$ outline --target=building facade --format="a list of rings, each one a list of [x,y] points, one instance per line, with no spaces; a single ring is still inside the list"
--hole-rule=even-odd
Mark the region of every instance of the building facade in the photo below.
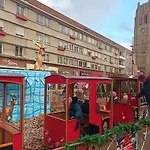
[[[148,2],[141,4],[138,1],[137,8],[135,18],[134,36],[134,44],[133,48],[135,57],[136,65],[137,63],[137,69],[144,72],[148,75],[150,75],[150,42],[149,43],[150,35],[150,28],[149,30],[150,24],[150,1],[148,0]]]
[[[93,72],[113,74],[124,74],[126,75],[131,74],[132,61],[127,58],[132,56],[129,54],[131,51],[107,38],[84,26],[77,22],[63,15],[43,4],[35,0],[0,0],[0,63],[0,67],[11,68],[32,69],[38,54],[38,47],[33,43],[33,39],[34,40],[40,43],[44,43],[46,47],[46,54],[44,60],[45,69],[46,68],[54,67],[58,68],[58,72],[64,74],[85,75],[90,74]]]

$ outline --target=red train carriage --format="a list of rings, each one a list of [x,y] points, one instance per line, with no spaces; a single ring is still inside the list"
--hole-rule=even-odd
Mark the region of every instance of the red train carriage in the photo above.
[[[147,105],[142,106],[141,103],[140,99],[136,100],[135,98],[136,94],[140,92],[140,88],[141,86],[140,81],[136,78],[129,78],[117,77],[113,77],[114,81],[114,89],[116,93],[117,99],[118,97],[118,102],[115,102],[113,106],[113,115],[114,119],[113,120],[115,125],[119,123],[119,122],[126,123],[130,122],[134,122],[138,119],[140,110],[144,110],[144,113],[147,108]],[[107,109],[111,108],[110,107],[109,103],[108,105],[107,103]]]
[[[95,127],[98,127],[98,133],[101,135],[106,128],[112,129],[113,125],[113,102],[111,94],[113,89],[113,80],[109,78],[97,77],[90,77],[72,76],[68,76],[52,75],[45,78],[45,87],[44,110],[44,144],[49,147],[54,148],[60,147],[66,142],[72,142],[81,137],[82,130],[83,132],[89,124],[93,131]],[[83,100],[89,101],[89,113],[87,114],[83,113],[84,124],[78,128],[76,128],[78,121],[77,119],[71,119],[69,115],[69,109],[72,96],[77,96],[80,101],[83,107]],[[110,101],[110,111],[103,108],[104,105],[100,104],[99,111],[97,107],[102,98],[103,102]],[[105,92],[100,91],[101,87],[105,88]],[[52,107],[52,104],[55,104],[56,108]],[[49,107],[51,104],[51,108]]]
[[[12,73],[0,73],[0,90],[2,93],[2,110],[0,110],[0,150],[22,150],[23,148],[23,130],[24,112],[24,77],[22,74]],[[8,95],[6,93],[8,87],[12,85],[13,84],[18,85],[20,89],[20,123],[18,128],[16,128],[12,122],[8,122],[8,116],[9,114],[11,118],[11,114],[7,113],[12,111],[8,111],[8,109],[12,109],[12,107],[11,106],[7,106],[7,97]],[[16,102],[16,98],[13,98],[10,105]]]

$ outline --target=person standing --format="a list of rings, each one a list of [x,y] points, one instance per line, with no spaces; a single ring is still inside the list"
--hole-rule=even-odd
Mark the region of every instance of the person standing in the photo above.
[[[143,82],[143,87],[140,92],[136,95],[136,99],[140,98],[141,97],[145,96],[146,100],[148,104],[149,116],[150,118],[150,77],[145,75],[146,74],[140,73],[138,77],[139,81],[142,82]]]

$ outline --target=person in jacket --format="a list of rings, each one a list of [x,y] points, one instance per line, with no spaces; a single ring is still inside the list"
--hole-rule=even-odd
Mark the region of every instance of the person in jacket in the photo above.
[[[83,125],[83,113],[82,113],[80,101],[79,102],[78,97],[73,97],[72,100],[71,104],[70,102],[69,114],[71,119],[77,119],[81,125],[82,123]]]
[[[143,89],[141,89],[141,91],[136,95],[136,99],[140,98],[141,97],[145,96],[147,102],[149,107],[149,118],[150,116],[150,77],[143,74],[144,73],[139,73],[141,74],[138,76],[138,80],[139,78],[140,82],[143,82]]]

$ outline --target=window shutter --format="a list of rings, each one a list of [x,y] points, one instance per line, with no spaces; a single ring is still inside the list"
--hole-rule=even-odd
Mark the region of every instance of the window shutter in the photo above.
[[[16,29],[16,35],[24,36],[24,28],[17,26]]]

